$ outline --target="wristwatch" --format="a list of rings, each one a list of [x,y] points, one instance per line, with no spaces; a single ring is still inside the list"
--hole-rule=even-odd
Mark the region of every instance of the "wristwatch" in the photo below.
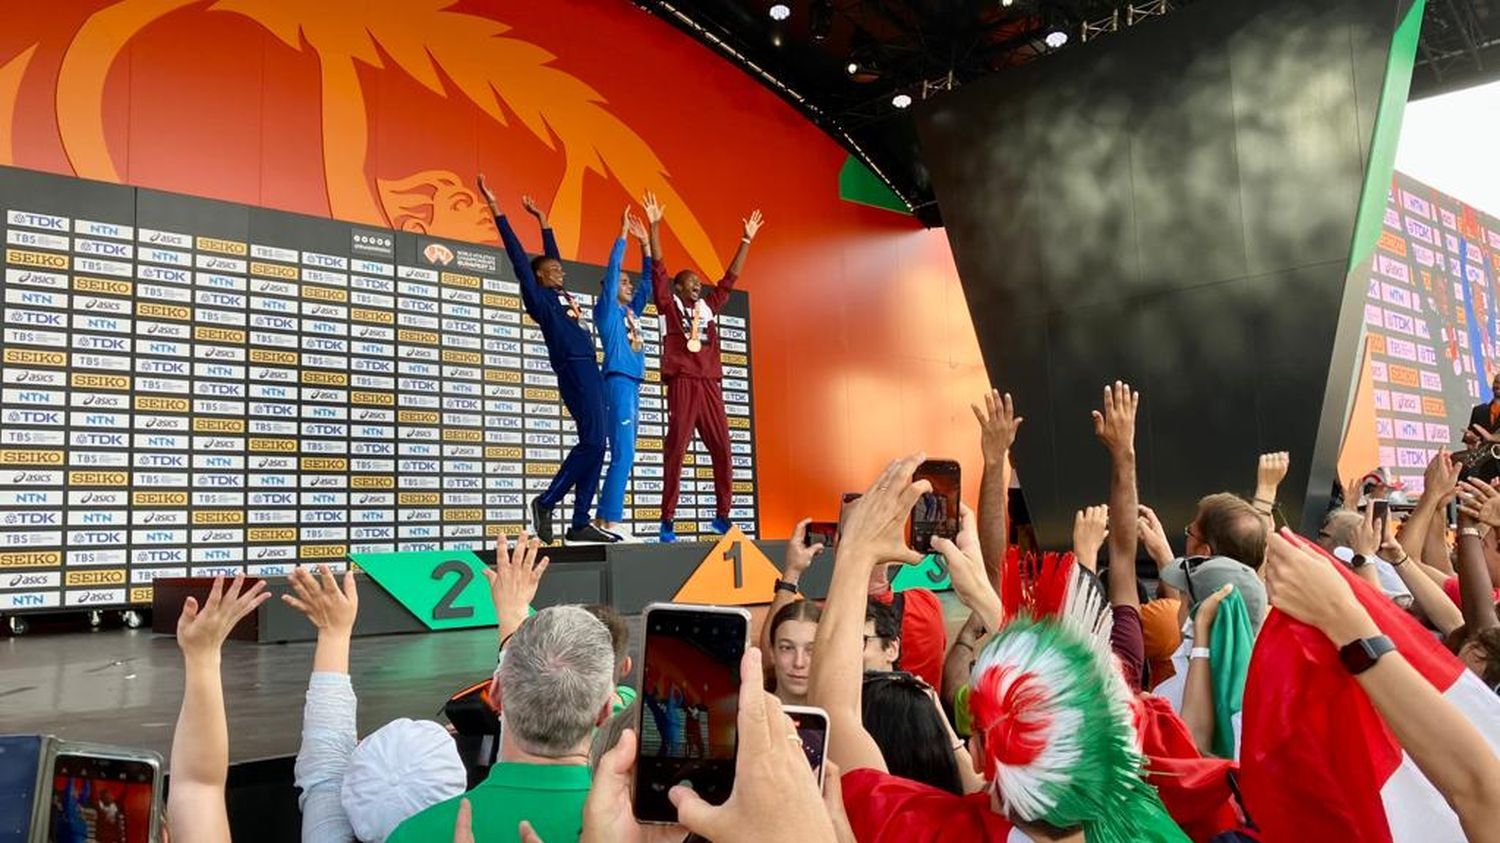
[[[775,582],[774,589],[777,591],[785,591],[792,594],[799,594],[799,589],[798,585],[778,578]]]
[[[1388,636],[1380,635],[1376,637],[1357,639],[1343,646],[1339,651],[1340,660],[1350,674],[1357,675],[1373,667],[1384,654],[1396,650],[1396,646]]]
[[[1351,569],[1357,570],[1369,563],[1369,558],[1362,554],[1356,553],[1351,559],[1349,565]]]

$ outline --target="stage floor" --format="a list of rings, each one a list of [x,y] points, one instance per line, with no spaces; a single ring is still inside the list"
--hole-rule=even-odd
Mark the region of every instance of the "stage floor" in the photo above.
[[[125,745],[157,751],[167,760],[183,687],[182,659],[174,637],[115,627],[91,632],[35,632],[25,636],[0,638],[0,733],[51,733],[65,739]],[[354,638],[351,654],[351,676],[359,699],[358,728],[361,736],[398,717],[438,720],[441,707],[451,693],[492,674],[497,644],[494,628],[435,633]],[[303,704],[315,643],[260,644],[230,640],[224,644],[222,670],[230,729],[230,759],[234,763],[295,755],[299,745]],[[941,595],[951,637],[968,615],[950,592]],[[641,617],[628,616],[633,652],[639,657]],[[767,606],[752,606],[752,629],[758,631]]]

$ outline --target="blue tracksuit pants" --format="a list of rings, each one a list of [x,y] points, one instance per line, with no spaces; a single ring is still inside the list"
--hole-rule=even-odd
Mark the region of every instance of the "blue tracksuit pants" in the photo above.
[[[544,506],[557,506],[569,489],[574,489],[574,504],[571,526],[575,528],[587,525],[597,492],[605,453],[606,419],[603,377],[594,358],[552,361],[561,397],[576,425],[578,441],[571,450],[551,484],[540,499]]]
[[[625,492],[632,470],[635,457],[639,402],[640,381],[628,375],[612,373],[604,377],[607,426],[610,454],[610,463],[604,482],[598,509],[599,519],[612,523],[622,521]]]

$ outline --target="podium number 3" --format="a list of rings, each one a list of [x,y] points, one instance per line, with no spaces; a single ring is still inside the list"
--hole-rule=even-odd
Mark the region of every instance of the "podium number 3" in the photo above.
[[[734,589],[741,589],[743,586],[743,564],[741,543],[735,540],[728,549],[724,551],[723,558],[733,563],[734,581]]]
[[[473,606],[455,606],[454,602],[464,591],[474,579],[474,572],[470,566],[459,560],[448,560],[436,566],[431,573],[431,579],[441,580],[450,573],[456,574],[457,578],[447,592],[440,597],[432,610],[432,619],[436,621],[468,618],[474,616],[475,610]]]

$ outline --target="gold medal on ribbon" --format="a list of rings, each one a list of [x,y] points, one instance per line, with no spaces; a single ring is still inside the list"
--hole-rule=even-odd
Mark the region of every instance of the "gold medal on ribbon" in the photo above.
[[[701,351],[703,346],[700,336],[700,317],[695,307],[692,319],[690,333],[685,346],[690,353],[697,353]]]

